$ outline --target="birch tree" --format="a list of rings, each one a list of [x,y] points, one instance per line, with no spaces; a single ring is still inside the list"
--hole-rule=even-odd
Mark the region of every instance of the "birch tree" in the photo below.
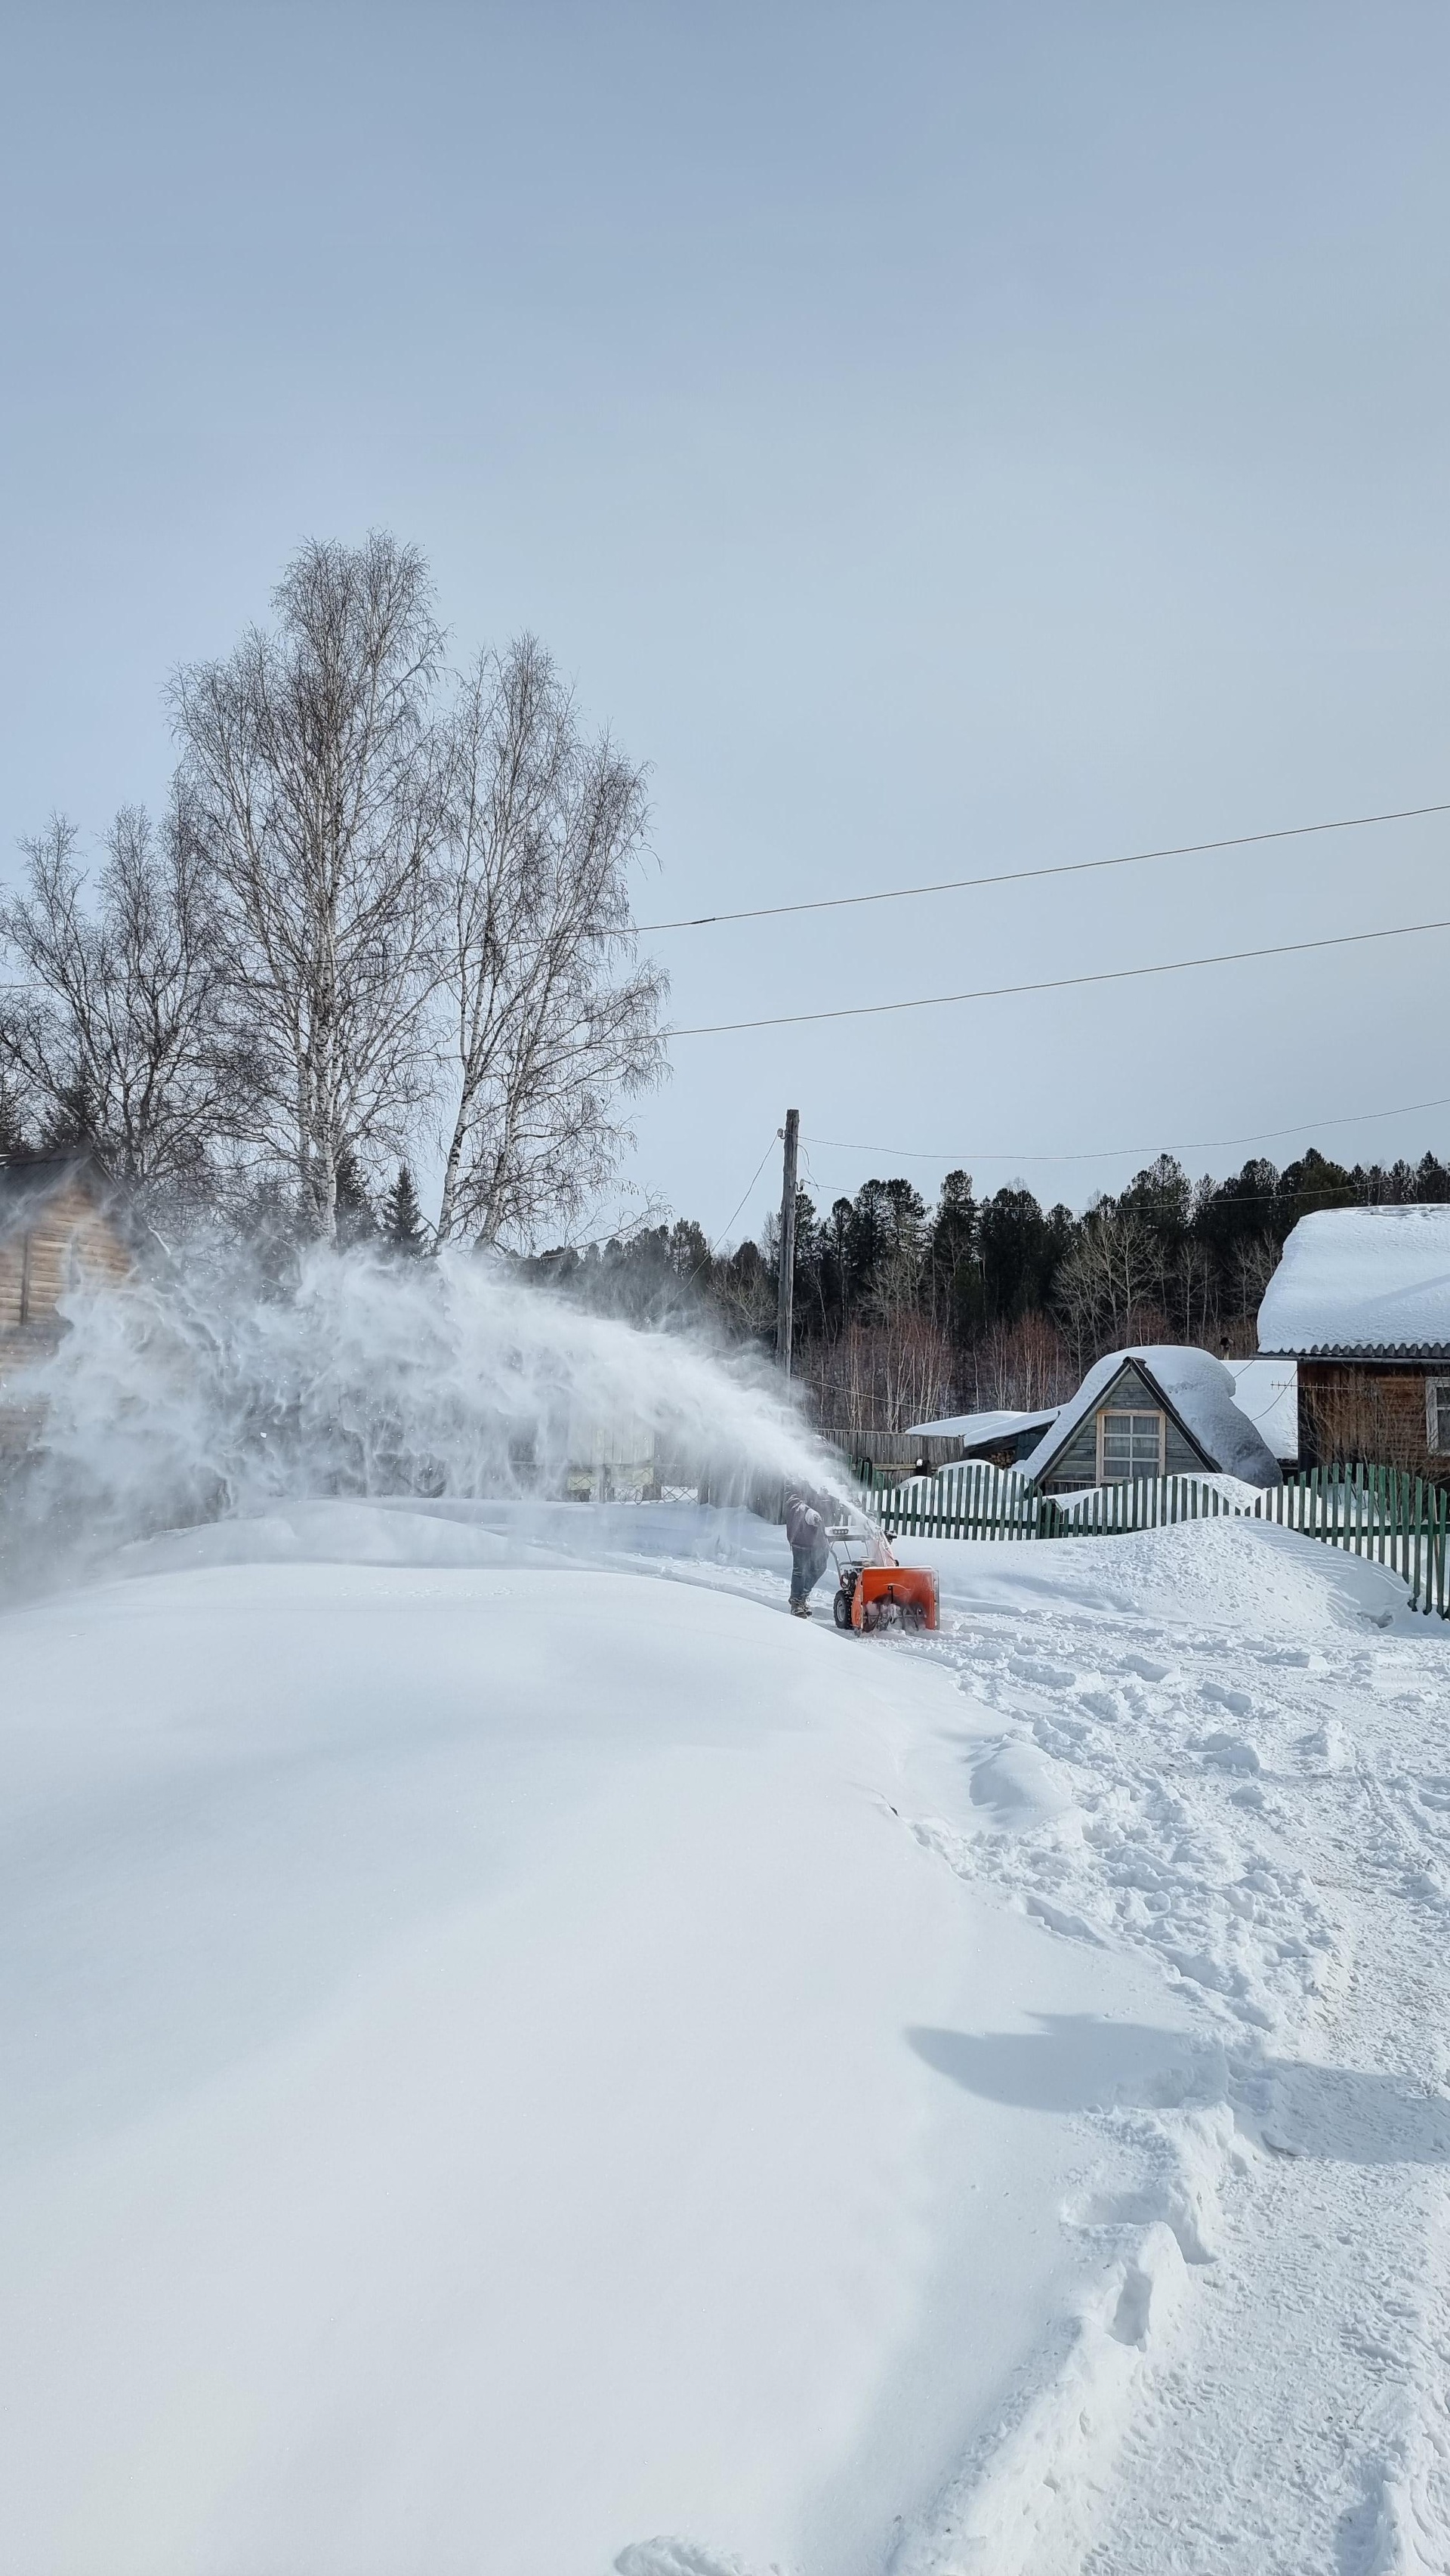
[[[185,778],[223,914],[231,1027],[251,1059],[251,1143],[293,1175],[305,1223],[323,1240],[337,1239],[338,1175],[347,1155],[401,1149],[427,1086],[423,1018],[429,996],[431,868],[442,814],[431,707],[441,644],[422,556],[377,533],[357,549],[311,541],[292,560],[274,596],[275,631],[250,630],[230,657],[181,670],[171,690]]]
[[[158,829],[141,808],[123,808],[112,825],[93,898],[74,826],[57,816],[45,833],[22,843],[27,864],[24,890],[0,909],[0,938],[25,980],[0,994],[0,1073],[42,1137],[90,1145],[128,1182],[153,1187],[203,1183],[214,1148],[234,1130],[239,1104],[239,1067],[222,1034],[224,973],[218,946],[216,912],[188,799],[178,792]]]
[[[435,1241],[526,1242],[545,1224],[571,1223],[611,1172],[630,1134],[622,1103],[663,1076],[664,1052],[658,1021],[667,979],[636,957],[628,874],[645,841],[645,778],[606,736],[587,739],[571,697],[539,643],[526,636],[502,654],[483,654],[459,686],[449,728],[445,838],[439,873],[439,978],[445,1002],[445,1052],[450,1103]]]

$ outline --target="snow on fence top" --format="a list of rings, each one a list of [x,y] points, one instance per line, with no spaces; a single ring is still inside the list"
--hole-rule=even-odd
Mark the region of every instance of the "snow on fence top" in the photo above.
[[[1127,1359],[1137,1361],[1152,1384],[1167,1401],[1212,1466],[1257,1487],[1278,1483],[1279,1467],[1257,1428],[1236,1403],[1234,1380],[1222,1362],[1206,1351],[1188,1346],[1136,1346],[1109,1354],[1093,1365],[1075,1396],[1064,1406],[1042,1441],[1020,1464],[1024,1477],[1036,1477],[1066,1444],[1073,1431],[1092,1411]]]
[[[1290,1234],[1259,1311],[1260,1351],[1310,1356],[1343,1352],[1430,1355],[1450,1354],[1450,1204],[1324,1210],[1303,1217]]]

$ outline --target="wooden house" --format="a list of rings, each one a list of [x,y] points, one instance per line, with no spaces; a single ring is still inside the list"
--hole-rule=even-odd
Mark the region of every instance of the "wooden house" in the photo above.
[[[13,1373],[55,1348],[64,1329],[58,1303],[70,1288],[92,1281],[121,1281],[134,1270],[136,1253],[118,1192],[91,1157],[18,1157],[0,1164],[0,1404]]]
[[[1234,1381],[1222,1362],[1203,1350],[1185,1346],[1144,1346],[1111,1354],[1098,1361],[1021,1466],[1043,1492],[1058,1493],[1141,1479],[1220,1472],[1259,1486],[1278,1485],[1281,1470],[1257,1428],[1234,1401]]]
[[[1297,1361],[1300,1459],[1305,1466],[1363,1463],[1391,1466],[1450,1482],[1450,1204],[1324,1210],[1307,1216],[1291,1231],[1259,1311],[1260,1353]]]

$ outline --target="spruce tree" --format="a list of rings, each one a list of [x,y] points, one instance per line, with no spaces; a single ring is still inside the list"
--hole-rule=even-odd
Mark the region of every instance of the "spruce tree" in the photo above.
[[[345,1148],[338,1158],[336,1174],[336,1241],[343,1247],[355,1245],[375,1236],[378,1230],[376,1217],[352,1148]]]
[[[418,1257],[424,1251],[424,1234],[422,1214],[409,1166],[400,1166],[396,1180],[385,1201],[384,1234],[391,1249],[407,1257]]]

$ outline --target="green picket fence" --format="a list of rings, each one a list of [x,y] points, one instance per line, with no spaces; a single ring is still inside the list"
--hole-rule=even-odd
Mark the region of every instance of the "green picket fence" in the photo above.
[[[892,1536],[999,1539],[1029,1539],[1048,1534],[1039,1528],[1039,1518],[1053,1507],[1020,1473],[1000,1469],[983,1460],[957,1462],[930,1476],[901,1481],[888,1470],[880,1479],[870,1470],[859,1496],[861,1506]]]
[[[1060,1498],[1040,1494],[1020,1473],[966,1460],[926,1477],[900,1483],[870,1478],[859,1490],[858,1502],[891,1537],[1026,1540],[1128,1533],[1217,1516],[1260,1517],[1389,1566],[1408,1583],[1411,1607],[1450,1618],[1450,1493],[1399,1470],[1369,1466],[1313,1471],[1259,1494],[1251,1505],[1231,1499],[1210,1483],[1184,1476],[1137,1480]]]
[[[1447,1548],[1450,1544],[1450,1493],[1406,1472],[1385,1467],[1357,1466],[1314,1470],[1258,1497],[1253,1514],[1392,1567],[1409,1584],[1412,1607],[1450,1619],[1450,1585],[1447,1581]]]

